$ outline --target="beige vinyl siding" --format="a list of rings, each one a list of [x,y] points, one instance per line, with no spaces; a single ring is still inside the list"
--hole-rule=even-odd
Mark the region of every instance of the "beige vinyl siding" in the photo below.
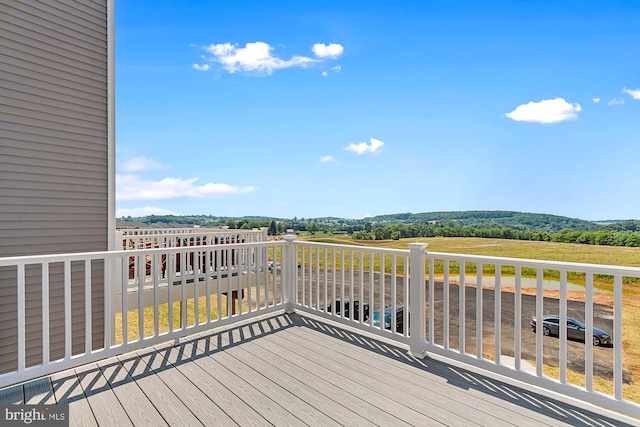
[[[108,0],[0,2],[0,257],[37,254],[103,251],[108,249],[109,225],[108,60]],[[16,269],[5,268],[0,271],[0,374],[17,368]],[[42,290],[40,266],[28,266],[26,273],[26,342],[27,366],[42,363]],[[64,356],[64,270],[62,264],[53,264],[49,266],[50,280],[50,351],[52,360]],[[85,339],[84,263],[72,263],[72,332],[73,354],[83,352]],[[96,348],[103,344],[103,322],[104,266],[102,261],[93,261],[92,266],[92,341]]]

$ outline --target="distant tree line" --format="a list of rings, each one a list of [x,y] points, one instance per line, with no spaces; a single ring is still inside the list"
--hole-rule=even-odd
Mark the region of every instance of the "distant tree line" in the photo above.
[[[381,240],[417,237],[465,237],[494,238],[617,246],[640,247],[640,220],[615,221],[604,225],[582,220],[544,214],[521,213],[506,211],[466,211],[464,212],[438,212],[418,214],[404,214],[384,215],[360,219],[347,219],[331,217],[317,218],[296,218],[291,219],[260,217],[220,217],[207,215],[191,216],[154,215],[141,218],[121,217],[121,221],[134,221],[150,224],[159,222],[197,225],[205,227],[227,226],[231,229],[239,229],[268,228],[268,235],[281,235],[291,228],[297,233],[316,233],[349,235],[358,240]]]
[[[423,222],[421,223],[405,224],[401,223],[388,225],[376,226],[369,232],[364,231],[354,232],[353,238],[359,240],[381,240],[422,237],[467,237],[513,239],[518,240],[541,241],[617,246],[640,247],[640,231],[636,230],[636,224],[632,224],[631,229],[624,229],[623,226],[603,227],[602,229],[585,231],[565,229],[557,232],[537,231],[529,229],[525,230],[518,230],[507,227],[484,227],[462,226],[456,222],[446,223]]]

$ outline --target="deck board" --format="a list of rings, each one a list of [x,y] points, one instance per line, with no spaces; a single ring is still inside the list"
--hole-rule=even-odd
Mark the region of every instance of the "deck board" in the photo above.
[[[43,377],[24,384],[24,401],[26,404],[41,405],[48,405],[57,403],[56,402],[50,377]]]
[[[227,426],[235,424],[233,420],[213,401],[193,383],[199,382],[198,376],[192,379],[173,368],[171,362],[175,353],[169,348],[164,350],[151,352],[147,354],[138,353],[147,364],[150,369],[169,387],[173,390],[176,396],[194,415],[201,423],[207,426]]]
[[[146,425],[151,426],[157,426],[168,425],[164,419],[159,414],[157,409],[146,396],[142,390],[119,361],[113,359],[109,361],[98,362],[98,366],[133,424],[136,426]]]
[[[295,342],[295,335],[287,331],[267,338],[280,348],[283,354],[296,354],[300,366],[311,365],[309,369],[337,382],[336,384],[351,392],[352,396],[349,402],[353,405],[358,405],[362,400],[366,399],[382,407],[387,407],[403,421],[413,425],[419,425],[426,422],[431,425],[475,425],[472,421],[454,412],[438,410],[432,406],[429,400],[418,399],[419,394],[407,390],[407,384],[386,375],[380,375],[382,371],[371,365],[367,359],[362,359],[359,364],[363,369],[357,369],[358,365],[348,358],[342,358],[332,353],[342,344],[338,342],[317,350],[302,346]]]
[[[323,424],[327,426],[339,426],[340,424],[327,413],[322,412],[317,408],[306,401],[291,390],[274,381],[262,374],[265,370],[255,364],[255,361],[242,360],[238,355],[240,352],[237,347],[233,347],[228,350],[219,353],[216,358],[222,365],[229,369],[242,379],[258,388],[276,402],[284,409],[290,413],[289,417],[297,424],[314,425],[310,420],[323,419]],[[296,422],[294,417],[298,418],[300,421]],[[303,418],[299,414],[304,414]]]
[[[52,375],[51,379],[55,397],[58,404],[69,404],[69,412],[70,426],[98,426],[97,422],[80,384],[77,376],[73,370],[70,370]]]
[[[101,425],[114,426],[133,426],[132,422],[104,376],[102,372],[96,363],[91,363],[75,370],[79,382],[94,415]]]
[[[403,425],[528,426],[578,426],[585,425],[622,426],[639,425],[636,421],[605,410],[547,393],[542,395],[513,380],[507,382],[501,377],[435,358],[416,359],[408,355],[406,347],[380,337],[375,337],[306,315],[275,314],[264,318],[251,320],[181,339],[179,343],[170,342],[52,375],[48,377],[0,390],[0,404],[30,403],[34,404],[69,403],[71,426],[110,425],[203,425],[242,426],[291,425],[399,426]]]
[[[299,351],[316,352],[325,346],[331,348],[332,352],[328,356],[329,363],[342,363],[344,373],[364,377],[376,384],[375,389],[386,389],[416,410],[426,415],[430,414],[438,421],[449,425],[460,423],[471,425],[477,423],[481,424],[491,421],[495,425],[512,425],[513,410],[504,411],[501,406],[492,405],[490,399],[475,399],[469,397],[469,387],[454,388],[446,387],[446,383],[452,385],[453,376],[449,375],[444,381],[434,381],[433,370],[426,374],[421,368],[437,368],[437,364],[429,360],[425,361],[416,360],[401,352],[395,353],[394,357],[382,356],[368,350],[345,353],[346,347],[353,348],[353,344],[325,337],[319,336],[312,342],[307,341],[295,330],[287,331],[291,336],[282,334],[279,339],[288,341],[289,345],[297,347]],[[455,409],[461,406],[468,407],[468,412],[456,413]],[[387,374],[384,378],[380,378],[379,372]],[[441,411],[432,411],[435,406]],[[441,410],[450,408],[450,412]],[[368,360],[365,365],[362,360]]]
[[[335,421],[340,425],[361,425],[367,423],[377,425],[382,425],[381,418],[368,417],[366,411],[354,412],[354,406],[349,404],[349,396],[343,393],[338,399],[333,400],[328,396],[335,396],[340,387],[322,387],[324,381],[309,382],[304,380],[308,372],[291,363],[285,358],[273,358],[274,353],[270,346],[262,347],[255,343],[250,342],[245,345],[239,346],[229,350],[229,354],[245,365],[250,366],[269,380],[288,390],[296,396],[306,402],[314,402],[314,406],[326,417]],[[399,425],[401,421],[394,417],[388,417],[386,425],[391,422],[395,425]]]
[[[0,390],[0,405],[5,405],[22,404],[24,401],[24,395],[23,384],[13,386]]]
[[[249,381],[247,381],[218,360],[219,355],[224,351],[220,351],[210,356],[202,357],[195,360],[196,363],[227,387],[242,400],[245,409],[251,409],[259,414],[271,424],[276,425],[285,425],[300,424],[300,420],[292,416],[292,414],[284,409],[279,402],[261,390]],[[199,351],[204,351],[206,347],[204,340],[200,340],[195,343]]]
[[[470,399],[468,387],[458,389],[442,387],[442,382],[434,380],[433,370],[438,364],[431,361],[421,361],[411,358],[403,352],[394,349],[394,357],[383,356],[369,350],[358,351],[353,344],[340,345],[340,341],[322,334],[314,336],[314,340],[304,340],[299,330],[292,328],[277,338],[285,341],[288,346],[304,347],[303,351],[318,352],[325,348],[332,348],[331,352],[323,352],[327,358],[326,363],[333,366],[337,363],[345,364],[341,371],[358,375],[375,384],[375,390],[388,390],[387,392],[399,398],[415,410],[448,425],[462,423],[470,425],[478,419],[485,422],[491,420],[496,425],[512,425],[513,410],[504,411],[502,407],[493,405],[487,400]],[[456,402],[469,408],[469,413],[453,414],[438,409],[453,406]],[[395,380],[390,381],[386,378],[375,378],[377,372],[384,372]],[[420,367],[433,368],[427,375]],[[450,384],[452,379],[450,375],[446,380]],[[366,359],[366,364],[361,363]]]
[[[141,357],[135,354],[128,354],[117,358],[129,375],[134,379],[145,395],[150,401],[167,424],[172,425],[185,425],[198,426],[203,424],[191,411],[176,395],[174,391],[155,374],[150,368],[146,362],[145,357]]]
[[[178,361],[176,356],[168,356],[175,360],[174,368],[187,377],[201,379],[196,382],[197,386],[209,399],[217,404],[237,424],[243,426],[259,426],[264,425],[267,421],[258,412],[245,410],[246,404],[224,384],[220,383],[215,374],[202,367],[197,361],[193,361],[188,357],[182,358]],[[177,352],[183,355],[187,354],[191,354],[191,350],[198,350],[192,343],[186,343],[178,347],[174,347],[170,352]]]
[[[293,384],[299,384],[308,388],[307,395],[313,396],[324,404],[333,405],[333,410],[343,417],[350,417],[353,424],[357,425],[361,423],[384,426],[392,425],[397,426],[409,424],[390,414],[366,399],[357,405],[352,405],[353,395],[343,388],[340,382],[320,377],[308,379],[314,368],[308,364],[300,365],[289,357],[278,357],[278,353],[272,350],[273,344],[262,340],[258,342],[249,342],[239,347],[253,358],[260,359],[260,363],[272,366],[277,371],[269,370],[274,375],[283,376],[284,380],[288,381]],[[257,349],[262,348],[270,350],[269,355],[263,356]]]

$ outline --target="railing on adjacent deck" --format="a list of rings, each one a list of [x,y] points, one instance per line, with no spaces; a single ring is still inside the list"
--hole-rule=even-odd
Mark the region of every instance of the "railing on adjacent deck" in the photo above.
[[[122,250],[175,247],[184,246],[196,246],[218,244],[261,242],[267,240],[267,228],[247,230],[208,228],[178,229],[148,228],[146,229],[122,229],[116,231],[116,241],[122,241]]]
[[[17,304],[15,349],[3,350],[3,356],[15,354],[15,368],[0,375],[0,387],[276,310],[308,312],[400,342],[419,358],[431,352],[640,418],[640,406],[626,398],[627,373],[624,346],[622,283],[640,279],[640,268],[630,268],[426,252],[426,244],[413,243],[408,250],[400,250],[296,241],[295,235],[288,235],[281,241],[162,247],[152,245],[112,252],[8,258],[0,259],[0,273],[14,275]],[[532,335],[529,321],[551,312],[559,314],[562,325],[570,315],[584,320],[588,338],[596,325],[611,330],[613,348],[594,348],[590,340],[583,344],[568,340],[566,329],[561,328],[558,339],[544,337],[541,327]],[[594,304],[597,281],[610,281],[612,305],[604,306]],[[578,302],[568,291],[571,280],[580,282],[582,299]],[[544,288],[546,277],[557,278],[558,289],[552,297]],[[595,316],[601,309],[610,310],[611,320]],[[535,289],[525,292],[526,282],[532,282]],[[36,360],[28,353],[35,348],[39,352]],[[574,382],[578,370],[584,381]],[[53,320],[59,311],[64,318]]]
[[[205,228],[189,229],[150,229],[117,230],[117,240],[122,242],[122,250],[130,250],[160,248],[171,248],[189,246],[226,245],[240,243],[267,242],[267,229],[237,230]],[[129,287],[137,287],[142,276],[148,279],[151,275],[149,271],[151,264],[151,257],[148,253],[144,258],[130,256],[128,265],[129,279]],[[173,269],[178,275],[181,270],[182,258],[166,252],[159,260],[162,276],[164,280],[168,269]],[[231,249],[231,263],[223,259],[221,264],[223,269],[229,266],[244,265],[252,261],[241,259],[236,264],[235,259],[235,250]],[[185,274],[189,275],[187,280],[193,280],[193,252],[190,251]],[[243,257],[246,253],[242,251],[237,255]],[[139,269],[144,269],[146,274],[141,274]],[[221,251],[223,258],[227,251]],[[210,261],[215,266],[215,258]]]

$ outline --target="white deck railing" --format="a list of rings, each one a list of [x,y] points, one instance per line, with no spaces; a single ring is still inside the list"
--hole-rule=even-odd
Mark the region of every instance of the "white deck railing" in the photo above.
[[[640,404],[627,399],[623,389],[625,369],[637,355],[624,353],[623,307],[622,286],[624,281],[640,279],[640,269],[623,267],[427,252],[426,244],[412,243],[409,251],[304,242],[294,242],[299,263],[295,290],[297,306],[301,309],[408,344],[413,355],[423,357],[428,353],[436,354],[513,378],[556,392],[640,418]],[[612,301],[607,329],[612,335],[612,347],[594,349],[591,338],[595,321],[604,322],[594,316],[594,294],[601,291],[594,286],[594,277],[610,282]],[[530,325],[532,315],[539,319],[550,313],[559,314],[561,324],[565,325],[570,314],[585,321],[585,344],[568,340],[566,328],[559,328],[559,337],[544,337],[542,327],[533,334]],[[359,305],[368,304],[369,318],[333,313],[328,304],[339,298],[359,299]],[[392,321],[386,329],[382,323],[374,324],[372,313],[385,311],[395,313],[400,304],[409,314],[397,324]],[[570,282],[569,278],[576,278],[582,290],[581,302],[569,298],[568,289]],[[544,288],[549,276],[557,279],[557,291],[550,297]],[[608,390],[596,385],[596,378],[605,382]],[[576,372],[582,372],[584,380],[575,382]],[[525,284],[534,288],[524,293]],[[576,360],[584,360],[580,367]]]
[[[16,355],[16,368],[0,375],[1,387],[251,317],[279,310],[307,312],[398,341],[419,358],[430,352],[640,418],[640,405],[626,398],[624,383],[628,355],[624,351],[622,282],[640,279],[640,269],[632,268],[426,252],[426,244],[412,243],[408,251],[296,241],[293,234],[281,241],[130,249],[110,252],[6,258],[0,259],[0,272],[14,274],[17,303],[15,348],[2,353]],[[560,328],[559,338],[544,337],[540,327],[534,335],[528,325],[532,316],[540,317],[550,312],[558,313],[563,324],[571,313],[585,322],[587,338],[603,320],[595,317],[594,293],[598,291],[594,284],[603,277],[611,282],[613,303],[609,308],[613,347],[595,349],[588,339],[586,345],[568,340],[565,328]],[[49,350],[54,339],[60,340],[60,331],[50,331],[54,290],[63,294],[63,352],[59,354]],[[27,347],[34,349],[33,321],[27,332],[27,311],[33,314],[35,306],[40,315],[38,360],[28,359]],[[583,303],[570,298],[568,288],[572,279],[582,281]],[[550,298],[544,287],[546,276],[557,277],[558,293]],[[576,370],[584,373],[580,384],[573,382]],[[527,282],[533,282],[534,290],[524,293]],[[130,275],[132,257],[134,261],[134,278]],[[85,327],[78,330],[78,315]],[[602,380],[611,389],[602,391]],[[556,365],[555,371],[549,371],[547,365]],[[584,360],[580,366],[570,360]],[[548,360],[550,354],[558,361]]]
[[[267,241],[267,228],[250,230],[208,229],[145,229],[117,230],[117,241],[122,241],[122,250],[128,250],[162,248],[171,248],[189,246],[222,245],[241,243],[263,242]],[[146,254],[146,258],[137,257],[133,256],[129,257],[129,287],[137,287],[141,277],[145,277],[149,281],[151,275],[149,270],[151,261],[151,256]],[[164,254],[160,260],[162,279],[166,278],[167,271],[171,266],[179,275],[181,259],[172,255]],[[193,279],[193,251],[187,260],[186,273],[189,281]],[[237,264],[233,259],[230,265],[245,265],[251,260],[240,259]],[[140,274],[139,269],[146,269],[146,274]],[[222,265],[225,269],[228,263],[223,259]],[[235,258],[235,251],[231,250],[231,256]],[[238,256],[243,257],[245,252],[240,252]]]
[[[3,340],[3,363],[13,359],[13,368],[0,374],[0,388],[9,385],[119,354],[283,308],[281,270],[274,261],[280,256],[283,241],[142,249],[88,253],[0,258],[0,272],[6,284],[12,276],[16,287],[3,289],[7,298],[14,292],[17,303],[15,318],[6,320],[5,324],[16,325],[13,337]],[[135,278],[130,277],[132,257],[135,264]],[[51,328],[51,324],[61,324],[59,329]]]
[[[240,229],[214,228],[182,228],[178,229],[166,228],[147,228],[145,229],[121,229],[116,231],[117,236],[116,241],[122,242],[122,249],[126,250],[152,248],[186,246],[193,246],[228,243],[240,243],[259,242],[267,240],[267,228],[247,230]]]

